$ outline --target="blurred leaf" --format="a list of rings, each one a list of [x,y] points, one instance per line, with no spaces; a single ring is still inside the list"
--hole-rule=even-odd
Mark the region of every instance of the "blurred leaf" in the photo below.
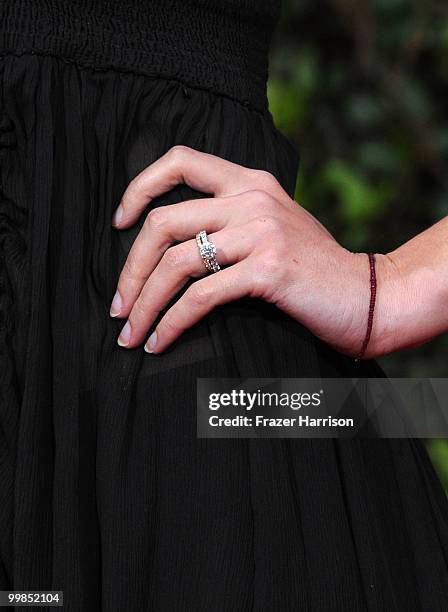
[[[282,61],[276,61],[276,69],[278,76],[272,76],[268,83],[268,95],[270,111],[276,119],[276,125],[287,133],[296,127],[301,125],[307,113],[310,99],[318,85],[318,78],[317,59],[314,50],[305,48],[300,53],[294,52],[287,48]]]
[[[360,176],[360,173],[341,160],[333,160],[328,163],[324,169],[322,175],[330,189],[334,190],[338,197],[340,203],[341,211],[345,219],[350,223],[362,222],[373,219],[379,215],[390,194],[390,189],[384,185],[371,185]]]
[[[427,120],[432,112],[432,104],[427,93],[421,85],[414,80],[404,80],[398,86],[401,102],[411,115],[417,118],[419,122]]]
[[[357,152],[357,159],[362,166],[369,170],[376,171],[386,174],[394,173],[403,167],[404,161],[402,153],[399,149],[386,142],[380,140],[363,142],[358,148]]]
[[[383,117],[383,111],[377,99],[372,96],[369,96],[365,94],[358,94],[349,98],[345,106],[346,114],[349,121],[359,126],[373,126],[381,121]]]
[[[285,81],[271,79],[269,83],[268,90],[269,106],[271,113],[275,116],[276,124],[280,130],[284,130],[286,134],[297,125],[301,124],[305,115],[305,101],[297,97],[295,89],[292,85]]]
[[[432,439],[427,442],[427,447],[432,461],[440,477],[446,491],[448,491],[448,440],[444,439]]]

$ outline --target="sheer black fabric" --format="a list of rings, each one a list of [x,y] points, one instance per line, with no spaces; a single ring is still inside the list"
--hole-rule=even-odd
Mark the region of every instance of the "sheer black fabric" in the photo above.
[[[196,435],[196,378],[202,376],[301,376],[382,375],[375,363],[356,364],[320,343],[307,330],[275,308],[257,300],[241,300],[217,309],[184,335],[165,354],[157,356],[119,348],[115,342],[122,324],[109,318],[108,311],[122,265],[141,224],[122,233],[111,228],[111,217],[128,182],[141,170],[178,142],[248,166],[270,170],[292,195],[298,163],[296,151],[274,127],[269,116],[228,97],[168,80],[110,70],[98,71],[49,56],[8,54],[0,60],[1,110],[0,293],[0,588],[63,590],[65,611],[96,611],[339,611],[446,610],[448,588],[448,529],[446,500],[421,443],[410,440],[197,440]],[[162,205],[201,195],[180,186],[153,204]]]

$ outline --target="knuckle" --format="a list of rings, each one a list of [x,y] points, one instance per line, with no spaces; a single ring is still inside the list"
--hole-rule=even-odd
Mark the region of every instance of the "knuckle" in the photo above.
[[[254,272],[252,278],[252,297],[258,297],[263,295],[265,288],[267,275],[262,265],[263,263],[261,260],[260,265]]]
[[[284,259],[279,249],[271,248],[263,253],[262,259],[262,263],[263,275],[270,276],[277,275],[282,268],[284,263]]]
[[[276,189],[279,185],[278,180],[269,171],[263,170],[255,170],[256,175],[258,183],[262,189],[271,190]]]
[[[184,145],[175,145],[169,150],[168,155],[172,162],[176,163],[180,163],[185,160],[186,157],[191,154],[191,149]]]
[[[181,252],[183,248],[176,246],[167,249],[164,254],[162,258],[163,262],[163,265],[170,269],[174,269],[179,267],[185,259]]]
[[[269,214],[265,214],[257,218],[257,221],[261,227],[262,231],[268,233],[272,235],[276,235],[277,234],[282,233],[283,228],[282,227],[282,223],[279,217]]]
[[[260,209],[264,212],[272,211],[277,208],[275,199],[267,192],[262,189],[255,189],[248,192],[247,195],[251,203],[259,209]]]
[[[192,303],[194,307],[202,308],[207,306],[211,303],[212,299],[212,292],[208,286],[202,283],[198,282],[192,285],[188,291],[189,295],[188,296],[190,303]]]
[[[269,194],[265,191],[259,188],[258,188],[250,190],[246,194],[247,196],[251,198],[255,201],[258,202],[263,201],[271,199],[270,198]]]
[[[165,315],[163,322],[163,326],[168,333],[169,336],[176,336],[183,332],[183,328],[174,316]]]
[[[149,314],[149,308],[147,303],[140,297],[135,302],[130,315],[131,322],[134,321],[134,322],[141,321],[147,318]]]
[[[144,190],[144,183],[143,179],[142,174],[139,174],[130,181],[126,190],[126,196],[125,201],[127,199],[131,199],[135,196],[140,195]]]
[[[160,207],[154,209],[149,212],[145,221],[145,225],[150,229],[154,231],[160,231],[166,226],[168,214]]]
[[[130,252],[124,264],[122,274],[124,277],[139,278],[143,276],[143,272],[140,264],[137,258]]]

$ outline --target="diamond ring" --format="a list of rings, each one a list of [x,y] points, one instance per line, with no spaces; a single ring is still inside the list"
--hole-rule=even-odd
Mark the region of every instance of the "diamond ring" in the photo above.
[[[208,240],[207,234],[205,230],[201,230],[196,236],[196,240],[199,250],[202,259],[208,272],[212,273],[217,272],[221,269],[219,264],[215,256],[216,254],[216,248],[215,244]]]

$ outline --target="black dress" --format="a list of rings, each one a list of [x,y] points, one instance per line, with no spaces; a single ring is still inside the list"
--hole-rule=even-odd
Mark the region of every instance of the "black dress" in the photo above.
[[[245,299],[217,309],[177,341],[163,356],[119,348],[115,342],[122,324],[108,316],[118,276],[140,224],[123,233],[111,229],[111,217],[129,180],[178,142],[274,174],[292,195],[299,157],[290,143],[277,131],[268,112],[265,93],[269,39],[280,8],[275,0],[4,0],[0,2],[1,186],[0,217],[0,589],[63,589],[65,611],[196,611],[439,611],[448,609],[448,506],[422,444],[412,440],[198,440],[196,436],[196,379],[200,376],[311,376],[382,375],[375,363],[356,364],[325,346],[294,320],[261,301]],[[154,203],[160,206],[200,195],[180,186]]]

